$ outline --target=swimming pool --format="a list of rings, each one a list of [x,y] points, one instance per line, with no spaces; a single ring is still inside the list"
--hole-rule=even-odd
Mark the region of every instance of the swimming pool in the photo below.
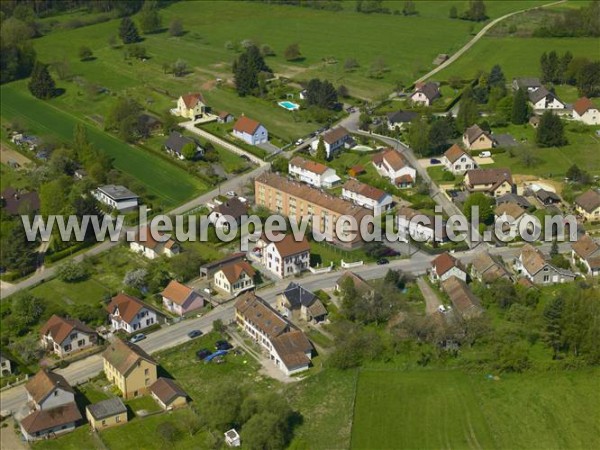
[[[283,102],[279,102],[278,105],[290,111],[298,110],[300,106],[300,105],[297,104],[289,101],[281,101]]]

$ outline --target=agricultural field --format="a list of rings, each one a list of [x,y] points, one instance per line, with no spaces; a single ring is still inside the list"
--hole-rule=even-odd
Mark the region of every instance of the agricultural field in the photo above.
[[[364,370],[360,372],[357,389],[351,445],[352,449],[419,448],[423,449],[446,448],[511,448],[515,449],[540,448],[564,448],[575,449],[594,448],[600,445],[599,407],[600,397],[597,389],[598,369],[574,372],[504,375],[496,380],[487,378],[484,374],[467,374],[456,371],[413,371],[409,372]]]
[[[455,62],[434,76],[435,80],[447,80],[452,77],[463,79],[475,78],[479,71],[488,71],[496,64],[500,65],[508,81],[515,77],[528,77],[540,76],[540,58],[543,52],[554,50],[561,55],[568,50],[576,57],[588,57],[598,53],[598,41],[594,38],[530,38],[508,37],[498,38],[483,36],[469,51],[464,54]]]
[[[27,93],[23,81],[1,86],[1,112],[3,119],[18,120],[26,126],[29,132],[42,136],[53,135],[66,142],[72,139],[74,127],[78,123],[86,124],[90,141],[99,149],[105,152],[114,159],[115,167],[130,175],[146,187],[148,193],[157,198],[165,206],[172,206],[182,203],[197,194],[208,189],[202,182],[185,171],[139,148],[126,144],[115,137],[85,122],[78,116],[60,109],[51,102],[41,102]]]

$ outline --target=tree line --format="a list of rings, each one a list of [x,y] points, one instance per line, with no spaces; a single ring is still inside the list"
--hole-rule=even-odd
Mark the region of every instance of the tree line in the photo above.
[[[569,8],[557,14],[554,18],[551,23],[546,23],[535,29],[533,33],[534,37],[600,37],[600,0],[593,0],[589,5],[578,8]]]

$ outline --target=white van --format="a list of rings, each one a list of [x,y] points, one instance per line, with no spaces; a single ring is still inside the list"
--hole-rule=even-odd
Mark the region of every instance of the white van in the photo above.
[[[491,157],[491,152],[489,151],[484,151],[479,154],[479,157],[483,158],[487,158]]]

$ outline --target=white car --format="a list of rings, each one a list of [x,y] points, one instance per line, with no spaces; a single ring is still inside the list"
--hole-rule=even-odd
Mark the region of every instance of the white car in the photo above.
[[[237,195],[236,192],[232,191],[229,191],[225,194],[229,197],[235,197]]]
[[[302,139],[298,139],[295,143],[296,146],[298,146],[304,143],[304,140]]]
[[[489,151],[484,151],[479,154],[479,157],[483,158],[487,158],[491,157],[491,152]]]

